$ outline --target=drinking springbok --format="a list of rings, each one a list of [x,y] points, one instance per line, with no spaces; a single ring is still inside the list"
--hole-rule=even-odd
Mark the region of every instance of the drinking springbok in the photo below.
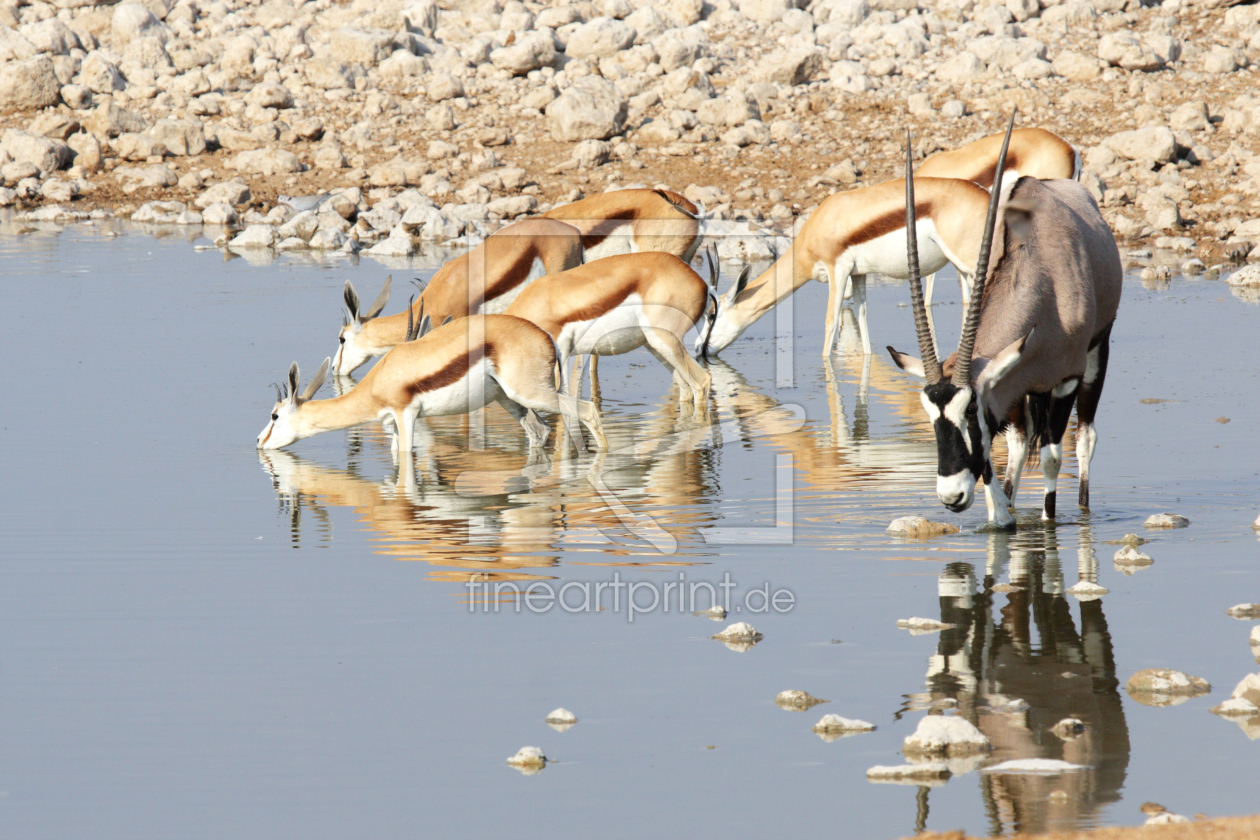
[[[644,346],[672,372],[683,402],[691,401],[698,415],[707,415],[710,375],[688,355],[683,340],[686,333],[702,319],[710,293],[705,281],[679,257],[661,252],[642,252],[608,257],[535,281],[519,295],[506,312],[538,325],[556,341],[562,367],[572,355],[618,355]],[[581,373],[575,382],[580,396]],[[714,258],[711,271],[717,272]]]
[[[835,343],[846,285],[851,280],[857,307],[858,323],[864,354],[871,355],[866,306],[866,276],[869,272],[907,278],[906,254],[899,243],[904,225],[904,181],[900,179],[831,195],[808,217],[790,250],[754,281],[736,282],[719,301],[716,315],[708,330],[710,352],[719,352],[740,336],[755,321],[811,279],[830,284],[823,357],[828,357]],[[925,247],[921,257],[933,272],[943,267],[947,261],[957,266],[960,276],[972,273],[989,192],[971,181],[946,178],[919,179],[919,223],[924,226]],[[695,348],[700,353],[702,342],[698,337]]]
[[[399,432],[394,445],[405,463],[410,465],[417,418],[468,413],[495,401],[522,424],[532,448],[543,446],[550,430],[533,412],[571,413],[570,399],[558,393],[554,378],[558,355],[550,336],[529,322],[509,315],[477,315],[453,320],[430,330],[427,318],[422,319],[418,337],[395,346],[349,393],[327,400],[312,400],[328,373],[330,362],[327,358],[307,387],[299,395],[300,373],[296,362],[289,368],[286,390],[278,392],[269,423],[256,439],[259,449],[279,448],[321,432],[338,430],[380,419]],[[598,412],[591,402],[578,400],[575,413],[603,449],[607,446]]]
[[[919,279],[915,189],[914,177],[906,182],[906,232],[912,306],[922,361],[887,347],[895,362],[904,370],[927,379],[920,398],[935,431],[938,451],[937,498],[956,513],[971,506],[977,480],[985,481],[989,523],[1006,528],[1016,523],[1009,509],[1030,446],[1038,441],[1045,483],[1042,518],[1054,519],[1062,440],[1075,403],[1079,422],[1076,431],[1080,507],[1089,507],[1089,467],[1097,437],[1093,424],[1107,369],[1110,333],[1121,295],[1122,268],[1115,240],[1086,188],[1071,180],[1040,181],[1026,176],[1003,179],[1002,154],[995,177],[999,186],[992,194],[977,262],[976,285],[964,321],[958,351],[941,365],[936,354]],[[1006,428],[1009,489],[997,486],[991,460],[992,435]],[[990,271],[990,253],[997,254]]]
[[[580,230],[587,263],[616,254],[656,251],[672,254],[689,263],[698,249],[701,238],[698,207],[682,196],[669,190],[645,189],[625,189],[602,193],[549,210],[542,218],[560,220]]]
[[[436,322],[476,314],[498,314],[504,311],[524,286],[546,274],[559,272],[582,264],[582,246],[578,231],[568,224],[548,219],[527,219],[507,226],[486,238],[479,246],[443,265],[433,276],[408,310],[389,316],[379,317],[389,298],[391,282],[388,278],[373,304],[365,311],[360,309],[359,298],[352,284],[347,280],[343,292],[346,314],[332,368],[336,375],[347,375],[374,357],[403,342],[409,317],[418,321],[422,306]]]

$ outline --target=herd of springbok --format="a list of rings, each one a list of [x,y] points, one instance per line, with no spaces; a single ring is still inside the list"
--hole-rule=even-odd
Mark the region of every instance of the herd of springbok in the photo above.
[[[736,340],[751,324],[812,278],[829,285],[824,358],[835,348],[843,301],[852,298],[863,352],[872,353],[865,305],[868,273],[908,279],[920,358],[887,348],[899,368],[926,381],[919,398],[935,432],[938,456],[937,496],[953,512],[971,507],[977,482],[984,482],[990,524],[1013,526],[1011,507],[1030,448],[1038,444],[1045,483],[1042,517],[1054,519],[1062,440],[1075,404],[1080,506],[1089,507],[1088,472],[1097,436],[1093,424],[1107,368],[1110,331],[1120,299],[1122,271],[1117,245],[1093,198],[1077,181],[1081,161],[1072,145],[1043,128],[1014,129],[1014,116],[1006,132],[927,158],[914,172],[907,135],[906,178],[832,194],[802,225],[789,250],[753,280],[747,265],[724,295],[717,295],[717,251],[709,249],[707,281],[694,270],[703,236],[701,211],[684,197],[663,189],[629,189],[600,194],[506,226],[437,271],[404,311],[385,317],[390,281],[366,310],[348,280],[344,290],[345,315],[337,350],[303,389],[294,362],[256,445],[273,450],[314,434],[380,420],[390,431],[402,470],[413,470],[413,437],[419,417],[465,414],[497,402],[523,426],[531,448],[543,446],[550,432],[537,411],[579,420],[602,451],[607,445],[597,407],[582,397],[583,358],[622,354],[644,346],[671,372],[683,405],[703,423],[709,415],[711,377],[706,361]],[[957,352],[941,360],[930,315],[933,275],[949,262],[959,273],[965,313]],[[346,376],[376,356],[383,356],[355,387],[330,400],[313,399],[328,373]],[[1005,482],[995,480],[990,448],[996,432],[1005,432],[1009,454]],[[683,342],[695,330],[694,360]]]

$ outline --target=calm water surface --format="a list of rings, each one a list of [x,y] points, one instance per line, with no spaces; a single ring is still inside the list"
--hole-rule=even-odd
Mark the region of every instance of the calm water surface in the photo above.
[[[1030,471],[1020,491],[1017,533],[984,533],[984,504],[956,517],[934,499],[935,446],[911,382],[881,353],[865,368],[852,331],[830,367],[820,363],[822,284],[801,291],[779,323],[767,317],[713,365],[717,432],[679,418],[666,372],[645,352],[602,361],[599,382],[612,453],[530,465],[521,431],[501,412],[423,422],[415,483],[399,488],[386,436],[375,426],[320,436],[263,456],[253,448],[286,367],[296,358],[308,374],[335,348],[340,286],[349,277],[369,299],[390,270],[398,280],[431,273],[434,263],[246,261],[123,227],[48,228],[0,236],[6,319],[0,543],[0,835],[13,838],[646,836],[909,835],[919,827],[988,833],[1138,823],[1146,799],[1186,814],[1256,811],[1260,720],[1239,724],[1208,714],[1256,664],[1246,641],[1251,625],[1225,616],[1227,606],[1260,599],[1260,542],[1249,526],[1260,509],[1260,308],[1217,282],[1177,278],[1160,290],[1127,280],[1100,417],[1091,514],[1067,505],[1056,528],[1039,523],[1040,471]],[[626,608],[534,614],[519,599],[468,585],[717,582],[734,582],[731,621],[751,621],[765,639],[742,653],[708,637],[724,626],[671,607],[629,617]],[[867,767],[904,763],[900,744],[930,709],[954,705],[993,740],[993,759],[1056,757],[1089,767],[1063,776],[1002,776],[969,764],[940,787],[868,783]],[[1163,709],[1134,703],[1122,686],[1135,670],[1171,666],[1210,680],[1212,694]],[[1126,576],[1112,564],[1113,541],[1159,510],[1189,516],[1190,529],[1150,534],[1154,566]],[[872,284],[870,318],[875,346],[915,347],[904,284]],[[921,543],[887,537],[887,522],[910,513],[959,524],[962,533]],[[826,742],[809,730],[823,712],[872,721],[876,732]],[[958,331],[957,284],[943,278],[935,318],[947,345]],[[793,593],[789,612],[734,612],[753,588]],[[554,762],[530,777],[503,763],[521,746],[538,745]],[[831,700],[803,714],[780,710],[773,699],[788,688]],[[953,629],[914,637],[895,624],[913,615],[941,619]],[[1087,723],[1086,735],[1065,743],[1049,730],[1069,714]],[[1100,582],[1110,594],[1088,602],[1064,593],[1081,578]],[[542,721],[558,705],[575,711],[581,722],[559,733]],[[1070,438],[1063,472],[1076,474]]]

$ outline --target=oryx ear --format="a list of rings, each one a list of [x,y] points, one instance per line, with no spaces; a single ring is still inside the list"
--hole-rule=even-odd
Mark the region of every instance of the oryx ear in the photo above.
[[[749,280],[751,269],[751,265],[746,264],[741,271],[727,296],[726,301],[728,305],[734,304],[739,295],[745,290]]]
[[[887,349],[894,362],[904,371],[919,378],[926,378],[923,364],[920,359],[900,352],[896,350],[891,346],[887,346]]]
[[[311,399],[323,384],[327,376],[330,366],[331,359],[326,357],[322,364],[304,390],[300,399],[306,401]]]
[[[356,291],[351,281],[347,280],[344,285],[343,292],[343,297],[351,322],[357,322],[360,320],[359,315],[359,299]]]
[[[1032,218],[1041,203],[1035,199],[1023,198],[1009,200],[1004,206],[1004,213],[1003,217],[1006,228],[1006,235],[1004,249],[1010,251],[1027,241],[1032,228]]]
[[[362,316],[362,320],[367,320],[377,317],[387,304],[390,295],[392,280],[392,275],[388,275],[382,289],[369,308]]]
[[[1035,330],[1031,330],[1027,335],[1011,343],[986,364],[975,380],[975,390],[979,393],[985,393],[994,386],[1014,368],[1021,358],[1027,343],[1032,337]]]
[[[296,361],[291,364],[288,374],[286,398],[291,402],[295,403],[298,395],[298,387],[300,380],[300,371],[298,363]]]

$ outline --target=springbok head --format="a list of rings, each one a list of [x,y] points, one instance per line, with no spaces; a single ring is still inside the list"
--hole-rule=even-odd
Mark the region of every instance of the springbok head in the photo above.
[[[326,358],[313,378],[299,396],[300,370],[296,361],[291,365],[284,388],[276,384],[277,400],[272,409],[269,422],[257,439],[257,448],[262,449],[279,449],[313,433],[302,420],[300,408],[312,398],[324,382],[330,367],[330,359]]]
[[[705,309],[702,325],[694,345],[696,357],[707,361],[710,353],[715,353],[726,347],[739,337],[753,319],[732,317],[731,309],[739,295],[744,291],[750,279],[751,265],[746,264],[726,294],[722,296],[717,295],[718,276],[720,265],[716,248],[711,245],[707,252],[710,276],[710,297]]]
[[[938,451],[937,495],[944,506],[957,513],[968,509],[974,500],[976,483],[983,477],[986,482],[992,480],[989,458],[990,437],[998,422],[985,405],[989,389],[1016,364],[1027,337],[1016,342],[992,359],[979,359],[973,376],[973,353],[984,293],[1001,189],[992,190],[975,272],[975,281],[951,375],[947,380],[932,339],[919,273],[912,159],[909,135],[907,131],[906,164],[906,219],[907,253],[913,312],[921,359],[887,348],[896,364],[907,372],[926,380],[919,398],[934,427]],[[1014,117],[1013,113],[997,164],[994,183],[1001,184]]]
[[[339,346],[332,363],[333,372],[337,375],[348,375],[372,358],[379,351],[364,340],[363,328],[366,323],[379,316],[387,303],[390,294],[392,279],[392,274],[386,280],[381,291],[367,310],[361,310],[358,295],[352,283],[347,279],[343,291],[343,297],[345,308],[342,327],[339,334]]]

